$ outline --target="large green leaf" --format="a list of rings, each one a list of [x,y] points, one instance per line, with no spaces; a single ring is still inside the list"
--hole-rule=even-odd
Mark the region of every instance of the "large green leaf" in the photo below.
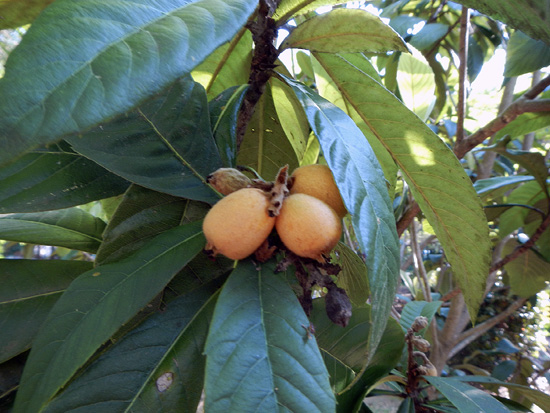
[[[550,264],[539,257],[537,253],[529,249],[518,257],[505,265],[505,269],[507,273],[511,289],[511,293],[523,297],[528,298],[533,296],[546,288],[547,281],[550,281]],[[507,242],[502,250],[502,258],[513,252],[515,248],[521,246],[517,241],[512,239]]]
[[[517,76],[527,73],[530,73],[550,65],[550,49],[546,43],[542,41],[532,39],[520,31],[515,31],[511,36],[507,46],[506,63],[505,65],[504,76],[508,77]]]
[[[111,173],[94,162],[80,155],[70,151],[64,147],[53,147],[29,153],[0,170],[0,213],[17,212],[34,212],[64,208],[75,206],[121,194],[130,185],[127,181]]]
[[[407,51],[407,47],[399,35],[389,26],[384,23],[376,16],[364,10],[340,8],[324,14],[319,14],[298,25],[283,42],[280,49],[293,48],[299,48],[313,51],[334,53],[357,52],[384,52],[392,50],[401,51]]]
[[[502,413],[511,411],[505,406],[489,394],[479,389],[452,378],[448,378],[425,376],[425,379],[447,398],[461,413],[497,412]]]
[[[202,393],[205,358],[202,353],[208,330],[209,321],[212,315],[217,296],[214,292],[221,282],[218,281],[174,300],[163,311],[153,314],[140,325],[118,341],[95,361],[57,397],[48,404],[44,411],[50,413],[75,411],[93,413],[100,411],[111,412],[127,412],[176,411],[187,412],[196,411]],[[162,383],[168,387],[163,389]]]
[[[333,174],[347,209],[351,215],[353,225],[361,250],[365,255],[371,293],[372,313],[373,324],[369,341],[369,354],[373,354],[385,328],[390,312],[399,277],[399,244],[392,207],[380,165],[368,142],[350,117],[338,108],[305,86],[290,79],[285,79],[293,88],[304,108],[312,129],[318,138],[325,158]]]
[[[456,2],[477,10],[489,16],[494,19],[499,20],[509,25],[526,33],[534,39],[538,39],[543,41],[550,45],[550,13],[548,12],[547,3],[529,0],[458,0]]]
[[[0,80],[0,94],[3,98],[0,107],[0,146],[4,149],[0,154],[0,164],[38,145],[56,141],[66,134],[82,131],[128,110],[189,72],[219,46],[233,37],[255,9],[257,2],[250,0],[200,0],[183,2],[175,0],[120,0],[115,2],[102,0],[57,0],[36,19],[19,46],[11,54],[6,66],[5,76]]]
[[[63,292],[78,275],[92,268],[92,262],[76,261],[52,260],[43,261],[35,260],[14,260],[2,259],[0,263],[0,332],[0,363],[1,363],[30,348],[33,339],[48,313]]]
[[[16,400],[15,412],[40,411],[86,362],[122,325],[128,321],[160,292],[175,274],[204,247],[205,241],[201,231],[201,223],[197,222],[169,230],[154,239],[133,255],[123,261],[98,267],[83,274],[74,281],[55,305],[36,337],[26,365],[21,384]]]
[[[273,180],[281,167],[288,163],[290,172],[298,166],[298,160],[291,144],[287,138],[279,120],[277,114],[273,101],[270,84],[268,83],[265,91],[259,101],[249,124],[237,157],[237,164],[249,166],[253,168],[266,180]]]
[[[19,0],[4,0],[0,6],[0,16],[3,16],[0,20],[0,29],[6,29],[19,27],[32,22],[44,8],[55,0],[27,0],[23,1]]]
[[[453,269],[453,273],[462,289],[471,317],[475,317],[483,296],[491,253],[491,247],[486,218],[479,199],[468,177],[454,154],[429,127],[403,105],[398,99],[367,73],[359,70],[349,62],[344,68],[338,57],[326,54],[315,54],[317,58],[338,87],[348,104],[354,108],[373,134],[392,156],[410,187],[415,199],[419,204],[444,248],[446,255]]]
[[[292,290],[281,275],[274,273],[274,263],[263,264],[259,269],[250,261],[240,261],[222,289],[215,310],[206,345],[205,411],[212,413],[233,411],[244,412],[252,411],[271,412],[284,411],[307,412],[315,411],[326,412],[335,411],[335,400],[330,387],[328,375],[315,340],[309,339],[303,326],[308,326],[309,322]]]
[[[67,209],[37,213],[25,213],[11,214],[0,217],[0,239],[37,244],[60,246],[68,248],[91,252],[96,252],[102,241],[102,234],[106,224],[100,219],[78,208]]]
[[[208,205],[153,191],[133,184],[126,193],[121,203],[103,233],[103,241],[97,253],[96,260],[96,266],[119,260],[126,257],[139,249],[152,238],[167,230],[186,222],[196,221],[202,219],[208,210]]]
[[[134,111],[83,135],[68,139],[75,150],[130,181],[155,190],[177,196],[214,203],[220,198],[206,183],[206,176],[221,166],[221,160],[211,131],[210,118],[206,96],[203,88],[188,77],[172,84],[164,93],[153,100],[147,102]]]
[[[193,79],[205,87],[209,99],[214,98],[225,90],[231,87],[246,84],[248,81],[251,63],[252,51],[252,36],[249,30],[243,29],[229,42],[221,46],[206,58],[205,61],[195,68],[192,73]]]

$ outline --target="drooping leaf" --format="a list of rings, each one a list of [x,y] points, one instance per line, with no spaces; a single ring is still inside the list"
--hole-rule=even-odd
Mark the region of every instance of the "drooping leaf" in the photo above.
[[[68,140],[75,150],[128,180],[148,188],[173,195],[211,203],[215,203],[220,198],[205,182],[206,176],[221,166],[221,160],[212,135],[206,94],[201,86],[188,77],[175,83],[160,96],[142,105],[135,111],[80,136],[73,137]]]
[[[430,67],[423,56],[418,52],[413,49],[413,55],[402,54],[399,59],[398,65],[397,78],[400,94],[403,101],[408,108],[418,115],[423,121],[427,120],[435,104],[435,88],[434,75]]]
[[[370,295],[369,281],[366,266],[362,259],[350,247],[340,241],[334,250],[337,256],[335,262],[339,263],[342,269],[338,276],[337,285],[345,290],[353,305],[360,307],[365,306]]]
[[[75,373],[94,353],[108,339],[161,291],[175,274],[204,247],[205,241],[201,231],[201,223],[197,222],[178,227],[165,232],[148,243],[140,250],[125,260],[98,267],[83,274],[74,281],[55,305],[36,337],[28,359],[14,408],[14,412],[40,411],[48,402],[71,378]]]
[[[407,47],[399,35],[389,26],[384,23],[376,16],[364,10],[340,8],[324,14],[319,14],[298,25],[283,42],[281,50],[288,48],[299,48],[319,52],[340,53],[367,52],[384,52],[392,50],[401,51],[407,51]]]
[[[41,261],[37,260],[19,260],[1,259],[0,264],[0,332],[0,364],[30,348],[32,342],[38,330],[52,307],[72,281],[82,273],[92,268],[92,262],[76,261],[54,260]]]
[[[243,86],[229,88],[223,92],[211,101],[209,106],[214,138],[224,167],[236,167],[237,148],[236,145],[237,136],[236,128],[239,111],[249,85],[241,85]]]
[[[23,1],[17,0],[4,0],[0,6],[0,16],[3,16],[0,20],[0,29],[7,29],[20,27],[32,22],[40,13],[47,6],[55,0],[27,0]]]
[[[96,252],[102,241],[102,234],[106,224],[100,219],[78,208],[70,208],[61,210],[33,213],[25,213],[11,214],[0,217],[0,239],[37,244],[58,246],[90,252]]]
[[[453,378],[449,378],[425,376],[425,379],[447,398],[461,413],[488,412],[510,412],[509,409],[489,394],[479,389],[457,380]]]
[[[286,79],[303,105],[311,127],[319,141],[325,158],[332,172],[345,204],[352,217],[352,221],[359,244],[366,258],[371,294],[373,324],[369,341],[369,354],[373,354],[385,328],[399,279],[399,247],[392,207],[380,165],[369,144],[357,126],[344,112],[303,85],[290,79]]]
[[[550,264],[539,257],[537,253],[532,250],[528,250],[517,258],[508,263],[504,267],[508,275],[512,293],[526,298],[532,297],[540,291],[545,289],[547,281],[550,281]],[[507,242],[502,250],[502,258],[511,253],[520,245],[517,241],[512,239]]]
[[[506,61],[504,72],[505,77],[519,76],[526,73],[530,73],[550,65],[550,49],[544,41],[538,40],[534,40],[520,31],[515,31],[511,36],[507,46]]]
[[[429,127],[410,111],[392,94],[368,74],[349,64],[345,67],[339,65],[337,70],[333,70],[333,60],[338,58],[327,54],[316,54],[316,57],[330,75],[349,105],[354,108],[371,132],[389,152],[400,169],[414,196],[435,231],[440,242],[453,269],[453,273],[462,289],[471,317],[475,317],[482,299],[491,253],[491,247],[486,218],[479,199],[473,188],[470,180],[454,154]]]
[[[294,293],[281,275],[274,273],[274,264],[268,263],[257,269],[251,261],[240,261],[221,291],[214,313],[206,346],[205,410],[212,413],[232,411],[277,411],[281,408],[291,411],[335,411],[335,401],[329,383],[328,374],[325,368],[315,340],[308,338],[304,329],[309,323]]]
[[[94,162],[78,154],[71,151],[63,145],[35,151],[25,155],[13,163],[0,169],[0,213],[21,212],[34,212],[71,207],[118,195],[124,192],[128,186],[129,182],[111,173]]]
[[[202,391],[205,359],[202,353],[217,295],[213,294],[220,284],[220,280],[193,292],[175,299],[161,312],[156,312],[118,341],[95,361],[57,397],[48,404],[44,411],[50,413],[58,412],[62,413],[75,410],[91,413],[99,411],[113,412],[190,411],[196,411]],[[113,386],[114,381],[125,384]]]
[[[536,2],[529,0],[457,0],[457,2],[487,15],[494,19],[499,20],[529,35],[534,39],[541,40],[550,45],[550,15],[544,2]]]
[[[208,209],[207,205],[153,191],[133,184],[126,193],[121,203],[103,233],[103,241],[97,253],[96,260],[96,266],[116,261],[131,255],[154,237],[165,231],[181,224],[202,219]]]
[[[241,29],[233,39],[228,43],[222,45],[207,57],[204,62],[195,68],[192,72],[193,79],[203,85],[207,93],[209,100],[217,96],[225,90],[231,87],[246,84],[248,81],[251,63],[252,51],[252,36],[249,30]]]
[[[6,66],[5,76],[0,80],[0,128],[1,164],[39,145],[57,141],[64,135],[84,130],[132,108],[189,72],[219,46],[233,37],[256,7],[256,2],[249,0],[200,0],[185,2],[170,0],[151,1],[57,0],[36,19],[21,43],[11,54]]]
[[[281,167],[288,164],[290,172],[298,166],[298,161],[293,148],[286,136],[277,115],[273,100],[269,82],[265,91],[257,105],[238,153],[237,160],[237,164],[249,166],[256,170],[265,180],[273,180]]]

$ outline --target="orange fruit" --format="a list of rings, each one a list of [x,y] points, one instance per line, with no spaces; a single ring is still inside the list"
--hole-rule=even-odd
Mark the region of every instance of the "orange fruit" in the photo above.
[[[254,188],[244,188],[231,193],[216,203],[209,211],[205,217],[203,224],[203,231],[208,243],[206,249],[213,250],[214,254],[220,253],[231,259],[239,260],[251,255],[267,238],[275,225],[275,218],[268,215],[267,209],[270,202],[262,190]]]
[[[299,256],[315,259],[324,263],[323,254],[328,254],[334,247],[340,239],[342,230],[341,220],[332,208],[317,198],[306,194],[297,193],[288,196],[284,201],[279,215],[276,220],[275,226],[281,240],[287,248]]]

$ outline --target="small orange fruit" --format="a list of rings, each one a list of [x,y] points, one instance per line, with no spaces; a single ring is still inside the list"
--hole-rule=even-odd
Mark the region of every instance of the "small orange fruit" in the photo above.
[[[234,192],[221,199],[208,211],[203,223],[203,232],[208,242],[206,249],[213,250],[214,254],[220,253],[231,259],[237,260],[245,258],[254,252],[267,238],[275,225],[275,218],[268,215],[267,209],[270,202],[262,190],[254,188],[245,188]]]
[[[347,213],[347,211],[331,171],[328,166],[316,164],[317,165],[308,165],[297,168],[292,174],[293,182],[290,190],[290,194],[299,193],[307,194],[319,199],[327,204],[336,212],[339,217],[343,218]]]
[[[324,262],[323,254],[328,254],[334,247],[340,239],[342,230],[341,220],[332,208],[317,198],[306,194],[294,194],[287,197],[284,201],[279,215],[276,220],[275,227],[284,245],[297,255],[318,260]]]

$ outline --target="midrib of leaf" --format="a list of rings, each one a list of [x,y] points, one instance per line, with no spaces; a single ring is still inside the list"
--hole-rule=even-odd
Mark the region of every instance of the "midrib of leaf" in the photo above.
[[[153,378],[158,369],[166,359],[167,357],[172,351],[181,338],[187,331],[188,329],[205,308],[214,300],[218,300],[217,299],[219,295],[219,291],[215,292],[201,307],[189,321],[186,326],[177,336],[172,342],[165,352],[165,354],[153,367],[150,372],[143,381],[142,386],[138,390],[135,395],[130,401],[127,407],[123,412],[130,412],[134,404],[139,397],[144,391],[147,385]]]
[[[390,154],[403,173],[413,182],[417,191],[422,194],[423,198],[437,218],[441,226],[444,230],[448,239],[452,244],[453,249],[457,255],[461,258],[460,265],[465,273],[469,273],[464,264],[464,258],[457,248],[456,242],[452,236],[448,227],[441,218],[436,209],[425,195],[425,192],[417,185],[416,181],[408,172],[398,157],[393,156],[393,152],[382,137],[364,115],[360,109],[334,74],[327,66],[323,64],[322,60],[318,60],[319,62],[331,77],[331,78],[347,101],[349,101],[352,106],[371,131]],[[354,65],[348,62],[345,62],[364,75],[370,77],[364,72],[359,69]],[[454,201],[458,203],[460,201],[456,200]],[[439,175],[438,179],[442,179]],[[463,218],[454,215],[461,219]]]
[[[54,224],[44,223],[46,222],[28,220],[20,219],[15,219],[7,218],[11,221],[19,222],[24,223],[37,224],[46,228],[57,228],[70,233],[75,234],[100,243],[102,242],[102,239],[71,229]]]
[[[192,172],[204,185],[208,185],[208,184],[202,175],[193,168],[192,165],[185,160],[168,140],[156,127],[156,126],[138,107],[138,112],[144,119],[150,125],[161,140],[166,146],[180,162]]]
[[[371,39],[374,38],[386,39],[389,36],[379,36],[379,35],[361,32],[348,32],[344,33],[331,33],[323,35],[314,36],[304,39],[300,41],[292,42],[293,47],[297,47],[302,44],[305,43],[317,40],[328,39],[336,37],[345,36],[353,36],[357,35]]]
[[[4,305],[23,302],[25,301],[48,296],[52,295],[61,294],[65,291],[65,289],[61,289],[61,290],[44,293],[36,294],[31,296],[5,301],[0,302],[0,305]]]
[[[190,5],[201,6],[194,3],[188,3],[170,13],[166,13],[152,20],[148,20],[143,26],[133,26],[135,30],[130,31],[125,35],[119,38],[119,40],[105,45],[99,50],[88,60],[83,62],[66,80],[62,82],[56,87],[52,89],[49,93],[45,94],[41,102],[35,105],[29,107],[27,111],[23,112],[20,117],[16,118],[14,125],[20,124],[21,119],[25,118],[28,114],[46,100],[60,89],[67,83],[71,81],[73,77],[77,75],[108,50],[114,46],[122,43],[127,45],[126,40],[138,33],[147,32],[146,28],[153,25],[162,20],[170,17],[176,14],[181,10]],[[85,90],[91,78],[90,77],[82,89],[81,94]],[[43,117],[37,130],[41,129],[45,119],[45,117]],[[91,16],[86,16],[81,19],[85,20],[89,19],[93,20]],[[153,35],[151,38],[159,48],[156,40]],[[187,26],[187,24],[182,18],[180,21]],[[76,105],[79,99],[75,99],[74,105]],[[92,74],[94,70],[90,67]],[[72,117],[72,110],[69,115]],[[133,50],[129,47],[128,45],[128,50]],[[101,81],[101,77],[97,80]],[[98,19],[103,21],[104,19]]]
[[[243,36],[247,29],[243,27],[237,34],[234,38],[229,45],[228,49],[216,67],[214,71],[210,80],[205,89],[207,94],[209,92],[215,81],[217,77],[223,68],[223,67],[229,58]]]

